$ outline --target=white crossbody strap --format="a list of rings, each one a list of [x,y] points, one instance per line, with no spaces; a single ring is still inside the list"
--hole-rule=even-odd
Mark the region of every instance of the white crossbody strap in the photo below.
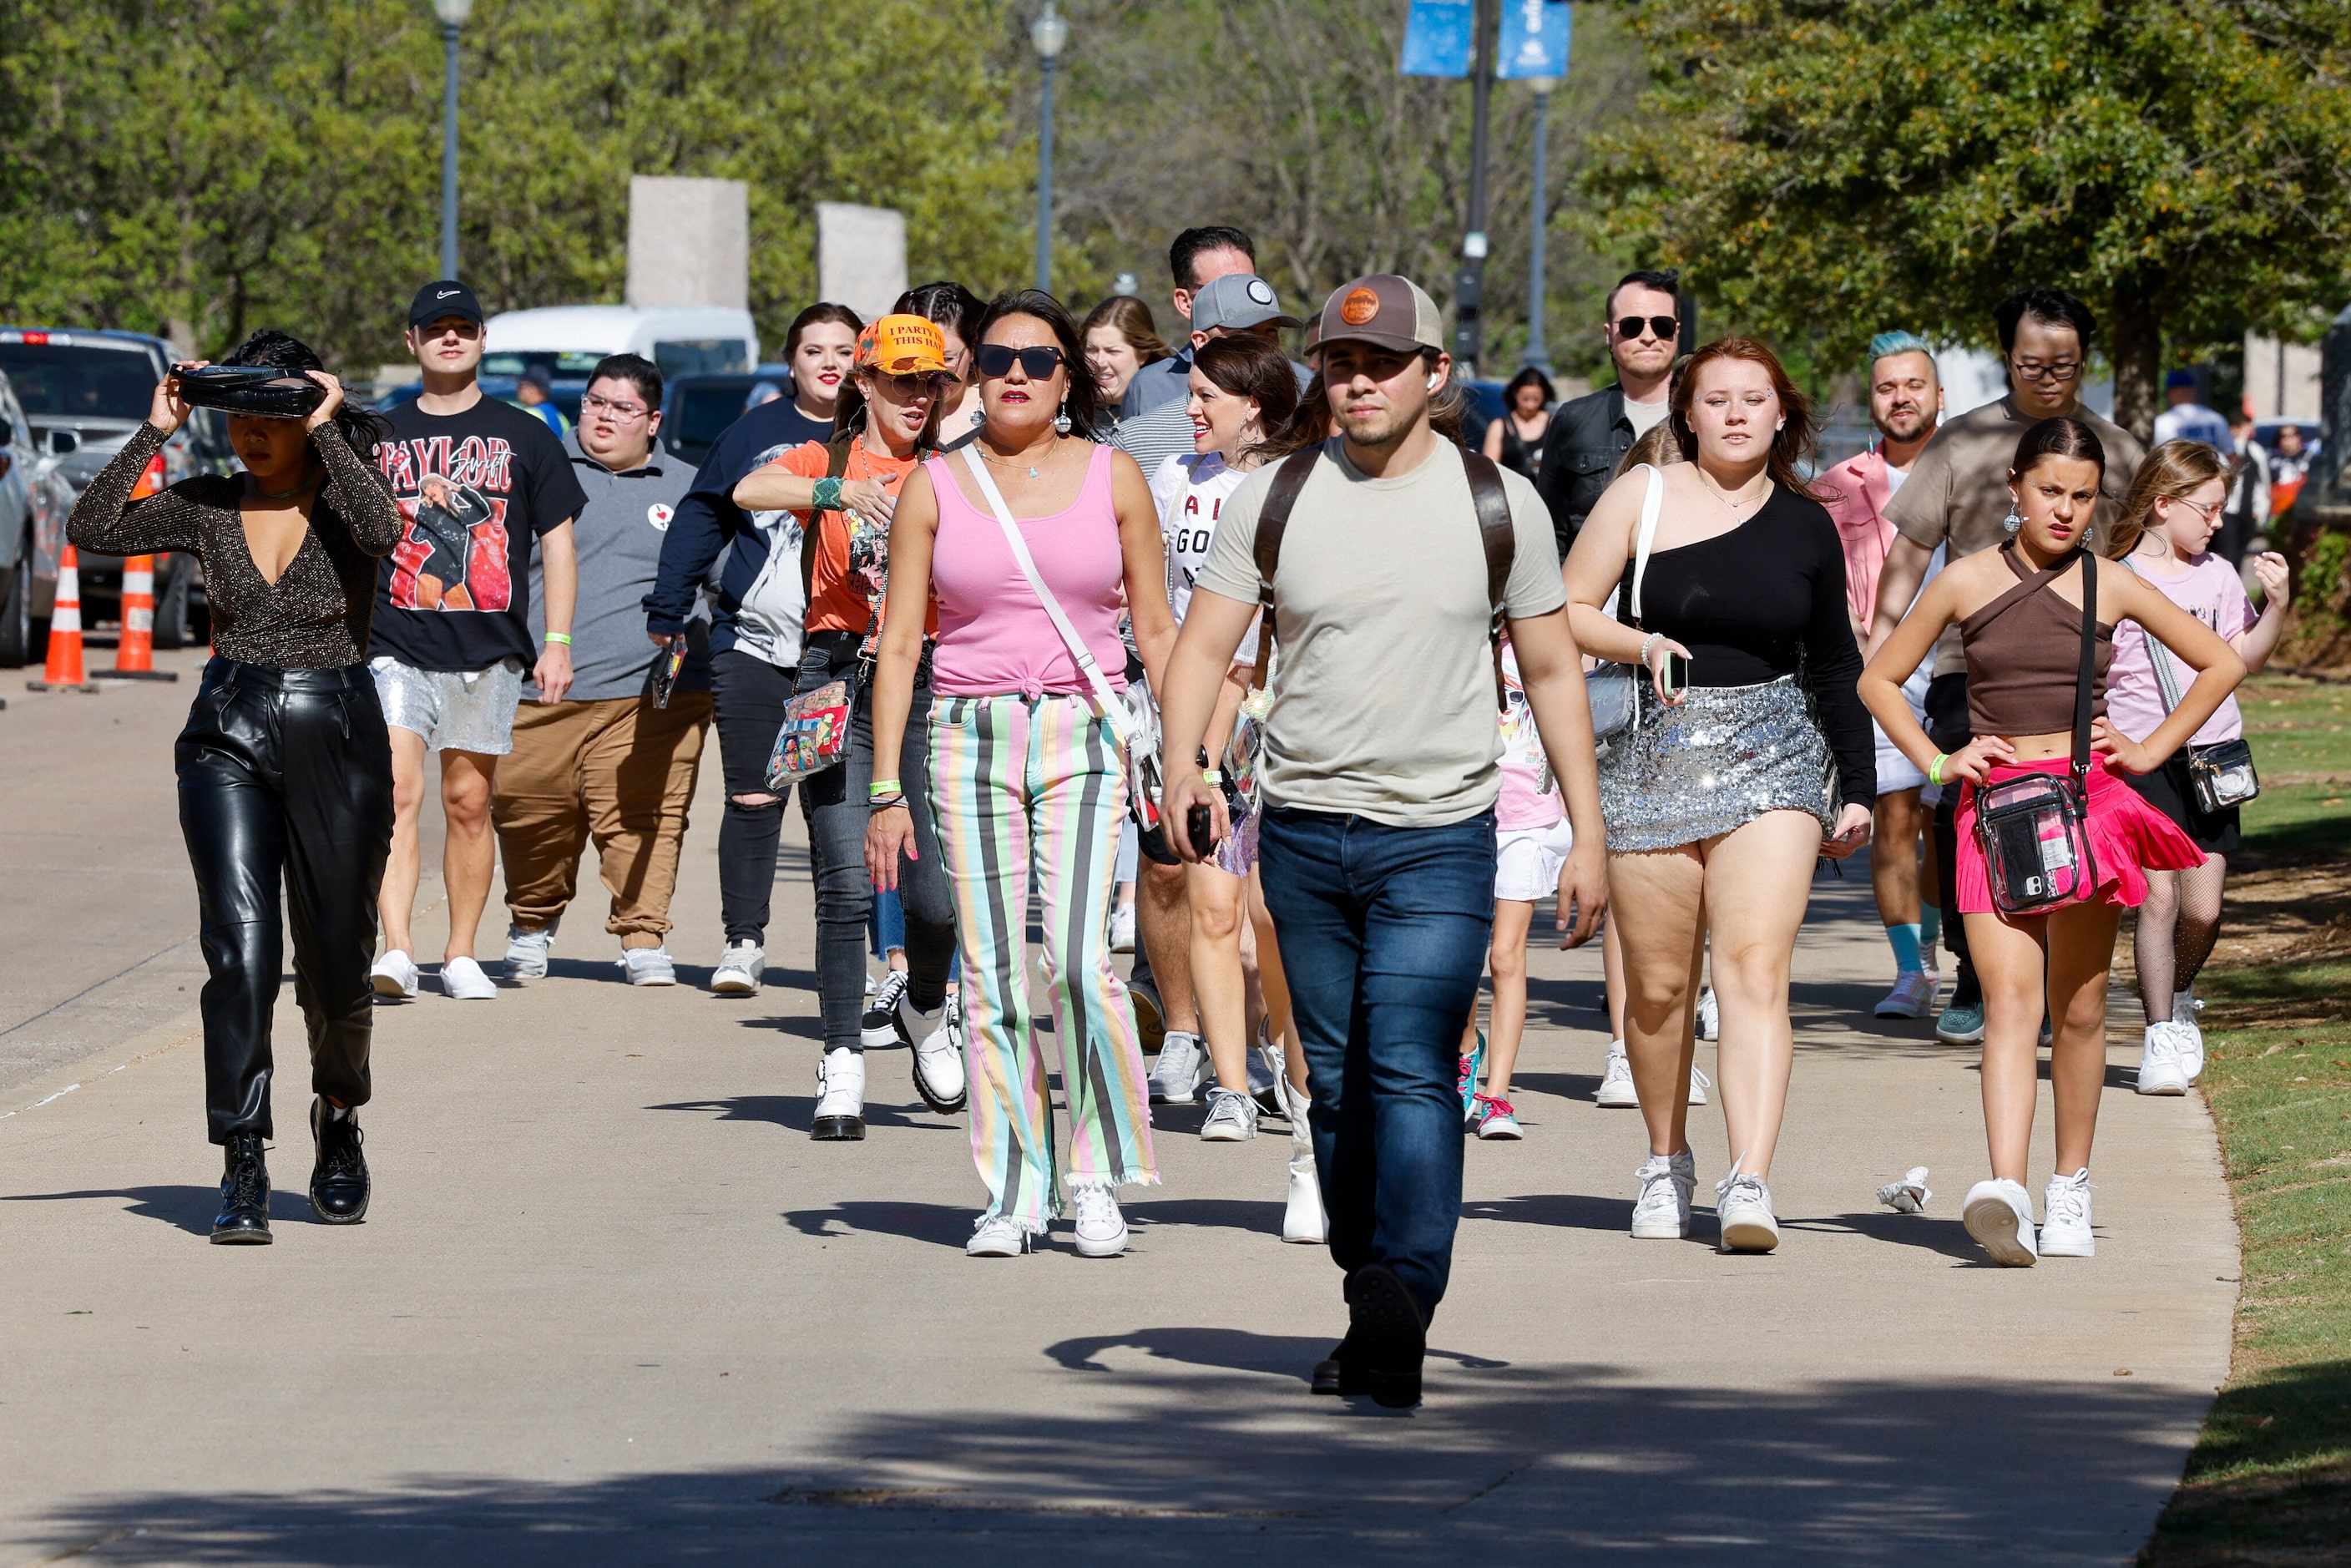
[[[1635,625],[1640,624],[1642,613],[1642,586],[1652,549],[1664,498],[1664,484],[1661,470],[1653,465],[1642,465],[1648,476],[1636,538],[1631,595],[1629,608]]]
[[[2162,706],[2167,716],[2178,706],[2181,694],[2167,647],[2142,629],[2142,639],[2147,650]],[[2136,575],[2145,580],[2145,576],[2126,555],[2122,563]]]
[[[1126,704],[1111,686],[1096,660],[1080,637],[1040,573],[1018,526],[974,444],[963,447],[965,460],[1000,525],[1011,553],[1071,656],[1091,685],[1119,741],[1123,745],[1131,739],[1133,720]]]

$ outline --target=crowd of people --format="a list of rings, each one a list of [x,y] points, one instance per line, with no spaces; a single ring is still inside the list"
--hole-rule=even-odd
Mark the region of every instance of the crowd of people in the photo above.
[[[692,473],[661,446],[662,371],[625,353],[595,367],[573,431],[482,393],[483,311],[462,282],[426,284],[408,313],[423,394],[386,416],[362,413],[295,339],[261,332],[229,357],[316,383],[310,415],[230,419],[244,469],[131,498],[150,458],[189,413],[178,371],[68,526],[85,549],[197,553],[212,596],[215,648],[178,750],[183,821],[202,902],[208,1130],[225,1155],[216,1242],[267,1241],[270,1042],[284,894],[311,1053],[315,1212],[335,1224],[363,1218],[372,1007],[423,989],[411,935],[429,752],[439,752],[449,931],[436,981],[450,1000],[497,998],[475,953],[496,866],[504,862],[508,984],[546,977],[591,842],[622,978],[674,986],[670,909],[707,731],[721,754],[719,996],[761,994],[784,810],[797,789],[810,851],[820,1032],[811,1137],[863,1140],[869,1051],[903,1046],[925,1103],[967,1118],[984,1203],[967,1251],[1019,1257],[1068,1215],[1082,1256],[1127,1247],[1120,1189],[1160,1180],[1153,1106],[1200,1103],[1203,1141],[1249,1142],[1274,1117],[1292,1139],[1283,1240],[1326,1245],[1343,1275],[1349,1327],[1313,1387],[1408,1406],[1450,1268],[1467,1139],[1523,1138],[1511,1097],[1537,911],[1550,903],[1562,946],[1603,938],[1611,1039],[1598,1103],[1639,1110],[1648,1145],[1628,1209],[1633,1238],[1687,1238],[1698,1176],[1688,1112],[1719,1095],[1730,1158],[1713,1191],[1721,1250],[1768,1253],[1782,1241],[1771,1184],[1794,1061],[1790,975],[1817,866],[1868,847],[1895,980],[1876,1010],[1981,1046],[1989,1175],[1965,1199],[1966,1227],[2001,1263],[2093,1254],[2089,1162],[2105,1057],[2107,973],[2123,910],[2137,907],[2144,1093],[2183,1093],[2203,1065],[2192,988],[2213,940],[2242,789],[2213,783],[2242,740],[2231,688],[2276,645],[2288,590],[2281,557],[2251,559],[2260,609],[2216,541],[2244,475],[2237,453],[2191,432],[2144,447],[2079,402],[2095,320],[2063,290],[2022,289],[1995,312],[2010,394],[1948,420],[1930,346],[1888,330],[1862,366],[1876,443],[1816,468],[1814,409],[1767,344],[1734,335],[1685,351],[1677,278],[1635,271],[1610,291],[1601,329],[1616,382],[1566,404],[1531,370],[1474,444],[1436,303],[1402,276],[1353,278],[1306,319],[1287,312],[1240,230],[1209,226],[1175,240],[1172,343],[1139,298],[1106,299],[1080,322],[1051,295],[925,285],[874,320],[821,303],[791,323],[789,392],[752,403]],[[2037,1212],[2025,1181],[2043,1026],[2053,1045],[2057,1163]]]

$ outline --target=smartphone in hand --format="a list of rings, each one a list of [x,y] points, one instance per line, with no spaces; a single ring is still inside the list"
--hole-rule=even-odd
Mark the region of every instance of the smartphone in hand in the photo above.
[[[1205,859],[1214,849],[1217,841],[1214,836],[1213,813],[1208,804],[1203,801],[1192,804],[1187,810],[1186,822],[1186,834],[1195,853]]]
[[[1664,693],[1669,696],[1686,692],[1690,683],[1690,659],[1686,655],[1668,652],[1661,675],[1661,686]]]

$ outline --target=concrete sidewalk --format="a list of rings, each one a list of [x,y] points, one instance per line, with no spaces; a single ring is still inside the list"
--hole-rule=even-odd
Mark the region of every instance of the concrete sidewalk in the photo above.
[[[1305,1374],[1344,1328],[1336,1275],[1322,1251],[1278,1242],[1287,1138],[1204,1146],[1196,1111],[1161,1114],[1164,1187],[1127,1194],[1135,1245],[1123,1260],[1081,1260],[1062,1239],[1029,1259],[976,1262],[959,1251],[980,1198],[962,1123],[922,1109],[903,1053],[875,1055],[867,1142],[808,1142],[816,1046],[805,861],[787,855],[768,992],[749,1003],[622,985],[597,893],[573,912],[549,978],[469,1007],[434,995],[379,1013],[370,1222],[340,1232],[309,1222],[299,1017],[282,998],[274,1248],[207,1246],[218,1164],[202,1134],[200,1051],[182,1017],[0,1095],[0,1562],[409,1564],[955,1561],[1543,1559],[1609,1550],[1661,1561],[2126,1561],[2148,1533],[2227,1364],[2237,1263],[2230,1207],[2200,1100],[2139,1100],[2117,1047],[2098,1148],[2100,1257],[2011,1272],[1985,1265],[1955,1216],[1984,1161],[1973,1054],[1866,1018],[1887,967],[1862,873],[1823,882],[1798,963],[1800,1061],[1773,1187],[1787,1240],[1771,1258],[1717,1256],[1708,1215],[1690,1243],[1633,1243],[1625,1232],[1644,1141],[1637,1115],[1592,1105],[1604,1045],[1595,956],[1540,950],[1519,1099],[1527,1141],[1472,1146],[1453,1291],[1435,1324],[1426,1406],[1405,1416],[1306,1395]],[[716,954],[714,768],[698,801],[673,946],[697,983]],[[1934,1169],[1928,1216],[1880,1209],[1873,1188],[1917,1163]],[[1719,1107],[1693,1115],[1704,1202],[1727,1165]]]

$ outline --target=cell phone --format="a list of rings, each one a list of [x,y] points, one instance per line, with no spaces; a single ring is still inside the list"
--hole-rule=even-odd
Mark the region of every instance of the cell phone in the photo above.
[[[1661,682],[1663,693],[1669,695],[1683,692],[1687,688],[1690,679],[1690,661],[1687,656],[1669,652],[1663,669]]]
[[[674,639],[666,650],[658,653],[652,673],[652,694],[654,706],[658,709],[665,709],[678,680],[686,654],[685,639],[680,636]]]
[[[1215,848],[1217,841],[1214,836],[1213,811],[1207,802],[1196,802],[1188,808],[1186,821],[1186,833],[1195,852],[1204,858]]]

